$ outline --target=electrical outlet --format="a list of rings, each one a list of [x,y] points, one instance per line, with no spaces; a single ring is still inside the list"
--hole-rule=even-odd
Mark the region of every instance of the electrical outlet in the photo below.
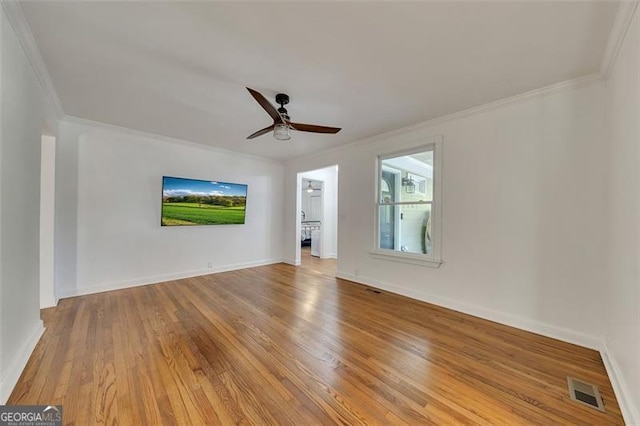
[[[213,268],[213,262],[207,262],[207,267],[209,268]]]
[[[355,276],[359,276],[359,270],[355,269],[357,270],[354,270],[354,274]]]

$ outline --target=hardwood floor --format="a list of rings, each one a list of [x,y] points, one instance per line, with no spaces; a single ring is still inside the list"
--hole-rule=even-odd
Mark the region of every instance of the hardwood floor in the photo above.
[[[305,257],[302,268],[279,264],[61,300],[58,307],[43,313],[47,329],[10,398],[9,404],[62,404],[65,424],[280,424],[544,424],[624,424],[601,360],[597,352],[385,292],[375,293],[365,286],[334,278],[335,262]],[[606,414],[572,402],[567,392],[567,375],[598,384],[605,403]]]

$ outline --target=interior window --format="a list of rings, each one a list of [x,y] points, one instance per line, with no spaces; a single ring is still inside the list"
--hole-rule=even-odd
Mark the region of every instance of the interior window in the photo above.
[[[379,161],[379,191],[377,203],[379,228],[378,241],[378,249],[433,256],[434,246],[432,229],[434,202],[434,156],[435,146],[431,146],[417,152],[403,153],[388,157],[381,157]]]

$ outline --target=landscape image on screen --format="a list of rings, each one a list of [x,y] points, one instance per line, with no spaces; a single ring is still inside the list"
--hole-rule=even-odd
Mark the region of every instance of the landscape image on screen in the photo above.
[[[247,185],[213,181],[209,181],[170,177],[164,176],[163,181],[162,212],[161,226],[217,225],[228,224],[245,224],[245,218],[247,191]]]

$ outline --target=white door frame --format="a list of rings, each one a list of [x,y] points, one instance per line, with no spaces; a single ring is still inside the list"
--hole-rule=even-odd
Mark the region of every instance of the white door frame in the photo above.
[[[301,261],[301,246],[300,248],[301,227],[302,191],[305,190],[302,183],[303,178],[312,180],[317,182],[321,182],[322,187],[321,228],[320,258],[334,257],[337,255],[338,221],[337,213],[338,205],[338,165],[334,164],[320,168],[306,171],[298,172],[296,176],[296,213],[295,252],[294,265],[300,265]],[[335,202],[336,216],[333,220],[337,223],[332,224],[331,231],[335,228],[335,235],[330,235],[333,240],[335,237],[336,253],[327,253],[328,248],[326,244],[330,231],[326,224],[326,214],[325,212],[327,200],[327,181],[317,176],[310,176],[308,175],[325,169],[332,169],[335,168],[335,189],[331,191],[334,192]]]

